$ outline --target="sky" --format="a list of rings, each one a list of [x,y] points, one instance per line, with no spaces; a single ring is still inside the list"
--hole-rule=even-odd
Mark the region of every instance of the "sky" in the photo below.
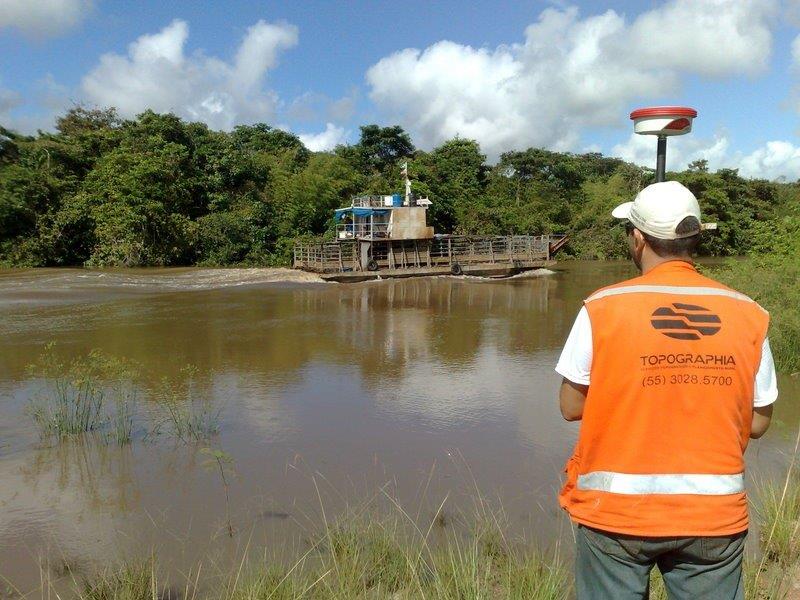
[[[683,105],[699,111],[691,134],[669,140],[668,168],[681,169],[693,160],[706,159],[711,169],[737,168],[743,176],[795,181],[800,175],[800,0],[535,1],[525,0],[488,2],[351,0],[273,2],[245,0],[216,1],[0,0],[0,125],[25,133],[54,129],[55,118],[76,103],[91,107],[116,107],[122,116],[132,117],[150,107],[227,131],[239,124],[263,122],[292,131],[312,150],[328,150],[340,143],[356,143],[362,124],[401,125],[425,151],[455,136],[477,140],[491,162],[504,152],[534,146],[573,152],[597,151],[652,167],[655,161],[655,138],[633,135],[629,112],[649,105]]]

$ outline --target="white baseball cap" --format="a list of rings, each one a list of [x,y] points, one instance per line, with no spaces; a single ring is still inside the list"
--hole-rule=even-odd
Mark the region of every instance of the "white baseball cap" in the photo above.
[[[613,217],[629,220],[635,228],[656,238],[670,240],[688,237],[695,235],[702,229],[700,208],[697,199],[691,191],[677,181],[666,181],[652,184],[640,191],[633,201],[626,202],[616,207],[612,212]],[[675,230],[679,223],[689,216],[697,218],[699,228],[682,234],[677,234]]]

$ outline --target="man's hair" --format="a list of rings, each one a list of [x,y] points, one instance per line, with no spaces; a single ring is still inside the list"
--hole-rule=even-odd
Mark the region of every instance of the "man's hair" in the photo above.
[[[662,258],[673,257],[682,257],[691,256],[694,252],[700,240],[700,224],[697,218],[693,216],[688,216],[681,221],[677,226],[675,231],[678,235],[696,231],[697,233],[691,236],[672,240],[662,239],[656,238],[646,233],[641,232],[646,242],[657,255]]]

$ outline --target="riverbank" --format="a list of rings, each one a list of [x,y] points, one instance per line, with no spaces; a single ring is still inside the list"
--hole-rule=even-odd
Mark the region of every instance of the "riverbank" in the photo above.
[[[61,586],[54,578],[52,569],[42,568],[42,594],[64,590],[78,600],[151,600],[156,599],[293,600],[303,598],[318,600],[350,600],[356,598],[390,598],[394,600],[433,598],[438,600],[463,599],[565,600],[573,596],[570,552],[557,547],[544,551],[514,537],[502,510],[492,510],[482,498],[476,502],[476,512],[465,525],[464,516],[446,517],[441,505],[429,522],[420,523],[391,498],[394,508],[388,516],[377,514],[368,504],[350,511],[349,516],[332,523],[322,522],[317,533],[308,535],[293,560],[279,555],[247,556],[227,571],[215,567],[213,560],[198,564],[179,579],[167,579],[155,554],[92,574],[73,572],[68,564],[60,565]],[[768,600],[789,599],[800,596],[800,541],[797,536],[800,513],[800,486],[794,461],[783,480],[763,485],[756,496],[752,530],[759,531],[758,554],[746,557],[744,572],[745,597]],[[656,568],[651,578],[651,600],[666,600],[667,594]]]

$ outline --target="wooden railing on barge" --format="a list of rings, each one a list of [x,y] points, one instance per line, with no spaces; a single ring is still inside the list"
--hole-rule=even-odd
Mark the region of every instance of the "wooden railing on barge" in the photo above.
[[[505,264],[520,268],[530,267],[550,258],[553,252],[562,246],[566,240],[566,236],[560,235],[544,236],[502,236],[486,237],[464,236],[443,236],[428,240],[346,240],[331,242],[300,242],[295,245],[293,264],[295,268],[321,273],[407,269],[461,265],[494,264]],[[368,267],[362,265],[359,248],[361,243],[369,244]]]

